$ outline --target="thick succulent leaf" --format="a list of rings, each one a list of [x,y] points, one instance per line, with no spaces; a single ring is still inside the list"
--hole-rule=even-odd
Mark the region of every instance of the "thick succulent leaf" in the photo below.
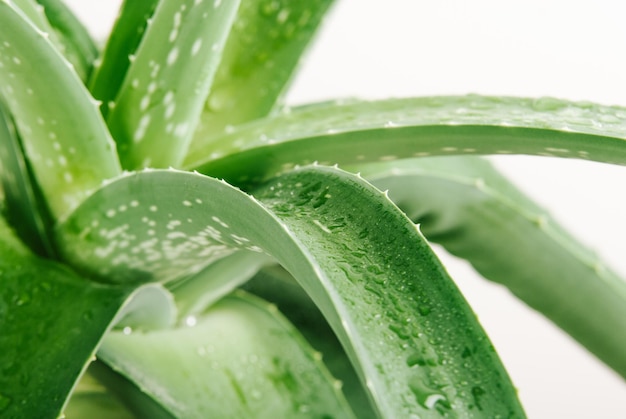
[[[307,267],[299,263],[283,263],[302,285],[320,308],[344,345],[349,356],[355,364],[379,412],[386,417],[408,417],[411,413],[423,417],[444,415],[451,410],[470,415],[524,417],[513,390],[490,344],[464,300],[414,225],[380,192],[352,175],[325,168],[315,178],[308,170],[289,172],[256,191],[255,195],[277,215],[291,231],[298,232],[298,238],[310,254],[314,255],[316,265],[325,275],[314,282],[300,278]]]
[[[316,350],[322,354],[324,362],[331,374],[342,382],[341,389],[357,418],[362,419],[373,419],[378,417],[372,406],[355,370],[334,333],[315,304],[290,274],[278,265],[264,267],[251,280],[244,284],[241,288],[275,304],[311,345]]]
[[[0,1],[0,93],[4,98],[17,126],[26,156],[53,215],[61,219],[105,179],[118,175],[120,170],[114,146],[96,105],[75,72],[70,70],[66,61],[48,41],[47,35],[33,27],[10,3]]]
[[[179,319],[182,321],[189,316],[193,316],[205,310],[215,302],[232,291],[238,286],[244,283],[254,276],[262,266],[267,264],[272,260],[267,255],[255,252],[245,251],[239,251],[213,263],[199,273],[183,280],[168,287],[172,290],[179,312]]]
[[[331,417],[350,418],[352,414],[331,377],[321,363],[319,354],[313,351],[295,329],[277,312],[276,307],[240,292],[219,301],[208,311],[181,328],[140,333],[111,333],[106,337],[98,354],[99,358],[132,381],[175,417],[238,417],[273,418],[282,417]]]
[[[217,135],[221,135],[227,127],[236,125],[268,115],[273,109],[291,78],[305,49],[309,44],[324,16],[334,0],[310,0],[305,2],[298,0],[247,0],[242,2],[225,48],[214,82],[212,89],[188,153],[194,155]]]
[[[133,419],[135,418],[122,403],[118,400],[101,384],[95,379],[91,371],[95,363],[92,363],[82,377],[72,393],[71,397],[64,410],[65,418],[71,419],[88,417],[92,419]]]
[[[73,64],[74,68],[84,82],[87,80],[92,70],[93,64],[99,53],[95,44],[87,30],[62,0],[36,0],[44,9],[45,14],[50,24],[54,29],[63,48],[62,50],[67,59]]]
[[[545,155],[588,159],[619,164],[626,164],[626,108],[612,107],[562,101],[546,98],[536,100],[500,97],[473,96],[420,98],[367,102],[327,103],[294,109],[284,114],[246,125],[232,134],[226,135],[193,156],[196,160],[187,165],[207,174],[224,178],[232,183],[243,186],[256,183],[263,178],[299,164],[310,163],[315,160],[321,163],[348,164],[434,155],[514,153]]]
[[[116,98],[123,82],[131,62],[145,32],[148,20],[153,14],[160,0],[124,0],[102,55],[99,60],[95,63],[95,67],[89,82],[89,87],[93,96],[102,102],[101,108],[102,114],[106,117]]]
[[[385,195],[356,176],[335,169],[317,167],[298,170],[281,176],[257,192],[261,202],[222,181],[197,174],[164,170],[141,172],[118,179],[91,196],[66,222],[58,226],[57,237],[64,258],[78,268],[115,281],[163,281],[184,276],[238,249],[264,251],[277,260],[298,280],[320,308],[341,340],[380,412],[388,417],[406,417],[413,412],[427,417],[451,410],[517,417],[523,416],[508,378],[473,314],[412,222],[389,201]]]
[[[5,196],[2,211],[10,224],[14,226],[19,237],[32,249],[40,255],[53,255],[54,251],[50,238],[50,231],[51,221],[46,208],[32,181],[32,176],[27,166],[13,122],[7,112],[6,108],[0,100],[0,182]]]
[[[419,223],[426,237],[441,244],[452,253],[468,260],[486,278],[504,285],[527,304],[545,315],[586,347],[621,375],[626,377],[626,357],[623,334],[615,331],[626,330],[626,282],[604,265],[597,256],[581,245],[555,222],[546,211],[534,204],[498,173],[487,161],[475,158],[449,157],[403,161],[392,164],[359,165],[358,170],[380,188],[388,189],[390,197],[415,221]]]
[[[174,416],[160,405],[151,397],[145,393],[134,383],[124,376],[118,373],[100,360],[97,360],[90,364],[87,373],[93,376],[100,385],[104,386],[106,395],[109,396],[123,405],[125,411],[132,413],[132,418],[169,419],[174,419]]]
[[[77,379],[94,354],[96,346],[130,292],[126,289],[95,285],[56,263],[36,257],[15,237],[9,227],[0,218],[0,324],[0,416],[10,418],[57,417],[61,412],[64,404]]]
[[[115,106],[109,113],[107,122],[117,142],[122,166],[128,169],[176,166],[181,164],[205,103],[229,31],[239,5],[239,0],[224,1],[202,0],[163,0],[159,4],[147,28],[115,101]]]

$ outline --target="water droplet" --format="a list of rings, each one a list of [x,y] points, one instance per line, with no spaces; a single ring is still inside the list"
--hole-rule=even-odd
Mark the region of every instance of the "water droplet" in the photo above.
[[[418,403],[425,408],[431,410],[436,408],[439,411],[444,410],[448,410],[451,408],[450,404],[444,394],[431,388],[422,382],[420,378],[415,377],[409,381],[409,385],[410,389],[415,396]]]
[[[478,386],[473,386],[475,387],[472,387],[471,391],[474,401],[476,405],[479,410],[482,410],[481,402],[480,400],[482,396],[486,394],[486,392],[482,387]]]
[[[557,99],[548,97],[543,97],[537,99],[533,101],[532,106],[534,110],[541,111],[553,111],[558,110],[565,107],[565,103]]]

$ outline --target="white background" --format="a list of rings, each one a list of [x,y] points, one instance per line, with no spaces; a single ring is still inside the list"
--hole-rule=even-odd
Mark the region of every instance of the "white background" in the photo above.
[[[554,96],[567,99],[626,105],[626,6],[615,0],[569,1],[444,0],[440,1],[396,0],[340,0],[305,62],[288,98],[293,103],[349,96],[375,98],[472,93],[529,96]],[[530,418],[626,418],[626,383],[595,360],[569,338],[509,296],[505,290],[477,278],[465,263],[445,257],[445,262],[463,290],[495,344],[515,383]],[[597,250],[613,267],[626,276],[623,241],[626,237],[626,200],[623,195],[626,178],[626,168],[586,162],[530,157],[498,158],[497,163],[517,183],[544,205],[582,240]],[[116,1],[75,0],[68,2],[88,24],[93,33],[102,40],[115,15]],[[626,348],[626,330],[616,331],[623,334]]]

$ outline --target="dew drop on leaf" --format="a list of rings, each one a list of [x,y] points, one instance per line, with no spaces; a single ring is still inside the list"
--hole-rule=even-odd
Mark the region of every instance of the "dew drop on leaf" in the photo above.
[[[565,106],[564,102],[560,101],[560,100],[548,97],[542,97],[534,100],[532,106],[535,110],[540,111],[555,111],[560,109]]]

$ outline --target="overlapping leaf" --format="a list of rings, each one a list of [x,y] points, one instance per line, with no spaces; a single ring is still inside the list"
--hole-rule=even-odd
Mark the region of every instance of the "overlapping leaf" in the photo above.
[[[48,41],[47,35],[33,27],[11,3],[0,2],[0,91],[15,122],[24,150],[37,182],[54,217],[63,218],[94,189],[100,186],[103,180],[118,175],[120,170],[115,148],[96,105],[75,72],[69,70],[67,62]]]
[[[275,107],[292,76],[301,56],[306,49],[333,0],[310,0],[305,2],[297,0],[247,0],[242,2],[224,50],[211,92],[189,151],[192,159],[217,136],[223,134],[224,130],[248,121],[268,115]]]
[[[68,262],[80,269],[113,281],[167,281],[187,273],[183,269],[199,270],[212,260],[216,260],[240,248],[266,252],[288,269],[312,297],[340,338],[380,413],[388,417],[402,417],[410,414],[437,415],[451,410],[518,417],[523,415],[507,377],[490,345],[466,304],[413,224],[380,192],[353,175],[330,168],[310,168],[283,175],[255,192],[262,203],[225,183],[197,174],[172,171],[149,171],[120,178],[91,196],[57,230],[60,251]]]
[[[542,209],[520,193],[487,162],[476,158],[447,157],[365,165],[355,168],[380,188],[389,190],[390,197],[415,221],[419,223],[425,235],[432,241],[441,243],[451,252],[470,261],[478,271],[488,279],[505,285],[520,299],[546,316],[579,341],[622,376],[626,376],[626,356],[623,349],[623,336],[615,331],[626,330],[626,283],[565,231]]]
[[[224,178],[237,185],[252,185],[275,173],[315,161],[331,164],[351,164],[435,155],[478,154],[534,154],[587,159],[622,164],[626,162],[626,109],[546,99],[536,100],[500,97],[483,97],[471,95],[462,97],[436,97],[367,102],[333,102],[297,108],[283,114],[246,125],[211,144],[193,156],[194,162],[188,166],[210,175]]]
[[[239,5],[239,0],[223,1],[164,0],[160,2],[149,24],[130,65],[115,101],[115,107],[108,112],[107,122],[117,142],[122,165],[129,170],[146,167],[164,167],[180,165],[199,119],[221,56],[221,52]]]
[[[130,293],[129,289],[98,286],[57,263],[35,257],[16,237],[0,217],[0,314],[0,416],[10,418],[37,417],[59,417],[68,396],[80,374],[93,357],[96,346]]]
[[[187,325],[174,329],[126,334],[119,332],[108,334],[97,356],[123,376],[129,377],[145,393],[174,417],[245,417],[266,418],[289,417],[297,418],[322,417],[348,418],[353,417],[335,382],[323,366],[317,353],[313,351],[297,332],[277,311],[275,307],[238,291],[235,295],[221,299],[206,312],[187,318]]]

